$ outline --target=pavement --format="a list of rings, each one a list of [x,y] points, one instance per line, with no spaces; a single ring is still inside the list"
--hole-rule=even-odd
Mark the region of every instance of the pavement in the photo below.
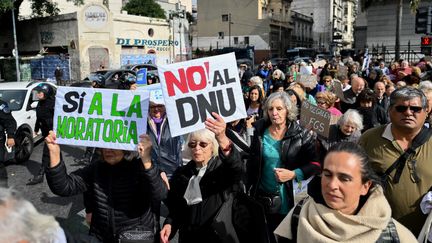
[[[82,194],[70,197],[60,197],[52,193],[47,184],[45,179],[43,183],[35,185],[27,186],[26,184],[28,180],[38,173],[40,167],[40,163],[42,156],[43,144],[41,141],[35,145],[33,153],[29,160],[21,164],[8,164],[7,169],[9,178],[8,181],[9,186],[20,192],[28,200],[33,203],[39,212],[47,214],[53,215],[64,229],[68,230],[72,235],[87,234],[89,227],[85,221],[85,215]],[[85,153],[85,148],[74,146],[63,146],[62,144],[61,148],[68,173],[83,167],[81,165],[77,165],[74,161],[75,158],[79,158]],[[171,242],[177,243],[177,235]],[[164,223],[164,217],[161,217],[161,223]],[[163,211],[161,215],[167,215]]]

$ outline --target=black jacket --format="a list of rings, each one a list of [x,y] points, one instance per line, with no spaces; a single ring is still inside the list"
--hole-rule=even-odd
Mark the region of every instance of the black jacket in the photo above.
[[[151,210],[151,203],[158,202],[166,197],[167,189],[160,176],[158,168],[154,166],[148,170],[145,170],[140,159],[136,159],[131,161],[122,161],[115,165],[111,165],[102,161],[97,161],[81,169],[79,169],[67,175],[65,164],[62,160],[59,165],[52,168],[48,168],[46,174],[48,185],[53,193],[60,196],[71,196],[84,192],[88,192],[92,205],[92,219],[90,229],[90,234],[94,235],[104,242],[114,242],[117,235],[123,231],[129,229],[134,228],[140,225],[152,230],[154,226],[154,221],[153,214]]]
[[[191,177],[198,174],[195,162],[191,161],[186,165],[177,169],[170,182],[171,188],[168,194],[168,198],[166,202],[169,210],[169,213],[164,224],[171,224],[172,228],[171,236],[175,235],[178,228],[179,230],[179,242],[184,243],[204,242],[209,243],[223,243],[224,241],[217,236],[211,226],[215,215],[223,203],[223,192],[233,187],[239,180],[242,170],[242,163],[238,152],[234,147],[228,156],[224,156],[220,151],[218,157],[215,157],[209,161],[207,169],[200,182],[200,187],[203,201],[197,204],[188,206],[185,199],[183,197]]]
[[[14,118],[11,113],[11,112],[7,103],[1,100],[0,101],[0,135],[4,135],[3,133],[6,131],[8,138],[14,138],[17,126],[16,122]]]
[[[157,135],[156,124],[149,117],[148,123],[147,132],[151,139],[152,143],[152,150],[151,152],[152,160],[157,162],[160,170],[166,172],[167,176],[170,178],[176,169],[180,166],[182,166],[182,136],[173,137],[170,132],[170,128],[167,119],[165,118],[160,126],[160,139],[158,142]]]
[[[48,97],[48,98],[43,100],[39,100],[36,109],[36,116],[37,118],[35,126],[35,132],[38,132],[40,128],[42,134],[43,138],[44,137],[48,136],[50,130],[53,130],[53,119],[54,115],[55,101],[52,97]]]
[[[316,150],[315,137],[313,133],[303,128],[296,122],[287,123],[288,128],[284,138],[282,139],[281,144],[280,156],[281,160],[281,167],[286,169],[293,170],[299,168],[302,170],[305,179],[318,173],[321,168],[318,154]],[[263,156],[263,138],[265,130],[270,126],[270,123],[262,119],[254,123],[255,130],[251,145],[251,155],[247,165],[248,171],[248,186],[251,190],[251,195],[255,197],[257,189],[261,179],[262,169],[264,165]],[[292,181],[286,182],[287,194],[290,196],[289,201],[289,206],[293,207],[293,200]]]

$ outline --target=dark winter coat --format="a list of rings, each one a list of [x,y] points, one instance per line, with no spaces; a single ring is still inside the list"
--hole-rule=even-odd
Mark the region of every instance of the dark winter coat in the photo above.
[[[313,133],[303,128],[296,122],[288,122],[287,124],[288,128],[284,137],[281,142],[280,156],[281,162],[281,168],[292,170],[299,168],[302,170],[305,179],[320,172],[321,167],[318,154],[316,150],[315,141],[315,137]],[[263,138],[265,130],[272,124],[262,119],[254,123],[255,129],[250,151],[251,153],[247,166],[248,170],[248,185],[251,189],[251,196],[257,196],[256,192],[261,179],[262,169],[264,165],[263,156]],[[288,181],[286,184],[287,194],[289,197],[289,204],[290,208],[293,207],[293,200],[292,181]]]
[[[178,167],[182,165],[182,136],[173,137],[171,134],[169,125],[166,116],[161,125],[160,130],[160,139],[158,142],[156,124],[149,117],[148,123],[147,132],[152,142],[152,149],[151,154],[152,160],[157,162],[160,170],[165,172],[169,178],[171,177],[174,172]]]
[[[54,116],[55,100],[51,97],[48,98],[43,100],[39,100],[36,109],[36,116],[37,118],[35,126],[35,132],[38,132],[40,128],[43,137],[47,137],[49,133],[50,130],[53,130],[53,120]]]
[[[179,242],[184,243],[204,242],[209,243],[220,243],[224,241],[218,237],[211,225],[216,214],[224,201],[223,193],[239,182],[240,177],[242,170],[242,162],[238,153],[234,147],[228,156],[224,156],[219,150],[219,156],[211,159],[207,165],[207,169],[200,182],[200,187],[203,201],[194,205],[187,205],[184,195],[190,179],[193,175],[197,175],[196,163],[192,160],[186,165],[177,169],[170,182],[171,189],[170,189],[166,203],[169,209],[169,213],[164,224],[170,224],[172,227],[171,237],[179,230]]]
[[[153,165],[149,170],[144,169],[143,165],[140,159],[135,159],[131,161],[124,160],[115,165],[111,165],[103,161],[97,161],[81,169],[79,169],[67,175],[65,164],[62,160],[56,167],[48,168],[46,174],[48,185],[53,193],[60,196],[70,196],[86,192],[90,195],[88,199],[92,201],[92,219],[90,229],[90,234],[95,236],[104,242],[116,242],[115,239],[122,231],[135,228],[138,226],[143,226],[149,230],[153,230],[154,226],[154,218],[151,209],[151,204],[156,203],[165,198],[167,192],[167,188],[163,183],[157,167]]]

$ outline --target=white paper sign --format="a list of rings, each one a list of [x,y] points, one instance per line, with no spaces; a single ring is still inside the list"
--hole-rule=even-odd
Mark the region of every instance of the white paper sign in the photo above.
[[[137,91],[68,87],[58,87],[56,97],[54,119],[54,127],[57,137],[57,143],[62,144],[129,150],[136,150],[140,135],[146,133],[149,102],[149,92],[144,90],[135,90]]]
[[[160,83],[156,83],[156,84],[142,86],[138,86],[137,90],[146,90],[150,92],[150,102],[152,102],[158,104],[165,104],[162,91],[161,85]]]
[[[225,122],[241,119],[247,117],[242,93],[235,56],[234,53],[227,54],[167,65],[158,66],[158,70],[164,96],[168,119],[171,131],[173,137],[205,128],[204,122],[207,117],[211,117],[211,112],[215,112],[222,116]]]

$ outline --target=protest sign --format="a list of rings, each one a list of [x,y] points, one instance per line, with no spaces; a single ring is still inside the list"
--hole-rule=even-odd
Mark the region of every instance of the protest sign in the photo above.
[[[160,77],[168,119],[172,135],[176,136],[188,133],[205,128],[204,123],[207,117],[211,117],[211,112],[215,112],[222,116],[225,122],[241,119],[247,116],[242,93],[235,56],[233,53],[215,56],[167,65],[162,65],[158,67],[159,77]]]
[[[316,75],[299,75],[297,78],[298,82],[303,84],[306,88],[314,89],[316,87],[317,83],[317,79]]]
[[[165,104],[164,101],[161,85],[160,83],[156,83],[151,85],[141,86],[138,87],[138,90],[146,90],[150,92],[150,102],[152,102],[158,104]]]
[[[330,126],[337,123],[339,116],[335,116],[326,110],[312,104],[305,100],[302,103],[301,111],[300,124],[304,127],[309,127],[319,135],[328,138],[330,135]]]
[[[136,150],[140,135],[146,133],[149,102],[149,92],[144,90],[137,91],[83,88],[71,87],[58,87],[56,95],[54,121],[54,127],[57,137],[57,143],[81,146],[97,147],[127,150]]]
[[[313,73],[313,67],[311,66],[300,66],[300,74],[303,75],[312,75]]]
[[[326,60],[322,59],[320,60],[319,60],[313,63],[312,64],[315,69],[318,69],[320,66],[322,69],[327,62]]]
[[[147,68],[140,68],[142,69],[138,70],[136,74],[137,74],[137,84],[138,86],[143,85],[147,85]]]

